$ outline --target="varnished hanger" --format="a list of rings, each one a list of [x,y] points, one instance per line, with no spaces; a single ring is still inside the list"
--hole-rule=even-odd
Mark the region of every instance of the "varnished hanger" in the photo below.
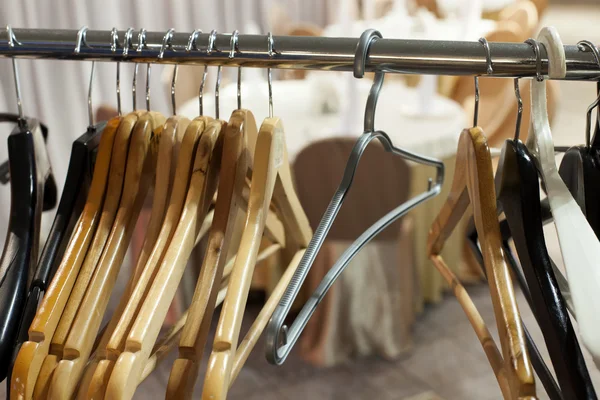
[[[113,351],[110,358],[107,349],[109,341],[120,343],[124,346],[126,335],[134,321],[143,299],[147,293],[166,248],[173,234],[179,219],[188,185],[195,150],[200,136],[205,125],[206,119],[197,119],[192,122],[176,115],[175,92],[176,68],[172,80],[172,93],[173,116],[166,121],[163,131],[159,150],[158,165],[164,166],[157,170],[154,201],[152,207],[152,213],[144,242],[143,249],[133,273],[128,282],[120,302],[112,316],[98,343],[96,353],[86,368],[79,390],[80,397],[102,397],[117,354]],[[159,57],[162,58],[174,31],[170,29],[165,36]],[[159,191],[171,193],[169,198],[156,196]],[[153,225],[159,230],[154,233]],[[157,223],[152,223],[152,215]],[[166,205],[166,212],[162,213]],[[120,345],[119,350],[124,350]]]
[[[147,112],[141,115],[135,125],[128,151],[123,190],[114,222],[98,263],[85,290],[85,294],[78,308],[64,345],[63,355],[54,372],[48,394],[52,398],[70,398],[74,393],[93,348],[109,298],[115,283],[138,217],[156,173],[157,157],[165,119],[160,113],[150,111],[150,96],[149,89],[150,63],[148,65],[146,88],[146,102]],[[138,52],[145,46],[145,31],[141,30]]]
[[[131,330],[127,337],[124,350],[119,356],[109,379],[106,394],[110,398],[131,398],[138,384],[169,307],[171,299],[164,299],[163,291],[175,292],[167,288],[178,284],[194,244],[198,231],[207,212],[216,188],[222,145],[221,133],[223,122],[212,120],[204,130],[200,139],[195,156],[194,165],[184,206],[179,222],[150,289],[142,304]],[[113,343],[108,343],[109,352],[113,349]]]
[[[383,83],[384,72],[377,72],[366,104],[364,132],[355,144],[345,169],[343,178],[326,211],[312,239],[289,286],[272,316],[267,332],[266,358],[269,362],[278,365],[284,362],[316,308],[334,282],[362,247],[383,230],[416,206],[439,193],[443,182],[444,167],[442,162],[412,153],[394,146],[388,135],[382,131],[375,131],[374,126],[375,110],[379,93]],[[389,212],[370,227],[346,250],[330,270],[306,303],[289,329],[283,325],[286,318],[316,257],[352,183],[359,162],[366,147],[376,138],[381,142],[385,149],[394,155],[402,157],[418,163],[435,167],[437,172],[435,184],[430,181],[428,190]],[[380,32],[373,30],[367,30],[361,36],[355,53],[354,76],[361,79],[364,75],[370,43],[381,37]]]
[[[65,256],[61,262],[54,277],[49,286],[29,330],[29,339],[20,349],[12,372],[10,397],[16,399],[21,398],[28,399],[32,398],[35,385],[45,358],[50,348],[50,343],[85,257],[91,241],[99,222],[108,187],[109,167],[111,163],[113,146],[117,141],[117,131],[121,118],[113,118],[107,124],[103,132],[100,142],[92,180],[84,209],[74,229],[65,252]]]
[[[542,331],[560,385],[560,389],[546,366],[524,324],[523,327],[533,365],[548,394],[551,399],[595,399],[596,397],[566,306],[553,270],[552,262],[547,252],[543,230],[543,219],[541,209],[537,169],[529,152],[519,138],[522,103],[518,89],[518,79],[515,79],[515,92],[519,102],[515,140],[506,140],[499,162],[496,176],[497,212],[505,214],[505,229],[501,229],[503,246],[506,259],[514,274]],[[469,237],[471,248],[483,269],[483,258],[477,244],[477,234],[473,223]],[[522,269],[518,267],[508,243],[513,238]]]
[[[251,111],[241,110],[241,67],[238,67],[238,85],[237,110],[233,112],[225,132],[218,195],[215,207],[215,218],[210,231],[206,253],[192,301],[179,345],[179,356],[172,369],[167,388],[167,398],[191,398],[196,381],[214,310],[218,302],[218,294],[223,292],[221,288],[224,275],[226,257],[229,251],[235,222],[240,206],[241,193],[245,185],[246,174],[251,164],[258,134],[255,121]],[[233,58],[238,50],[237,45],[238,31],[233,31],[231,38],[231,47],[229,57]]]
[[[503,255],[500,231],[497,219],[496,200],[491,159],[487,142],[481,128],[475,127],[461,132],[456,158],[456,169],[449,196],[432,225],[428,240],[428,255],[438,270],[449,284],[468,317],[482,345],[497,379],[503,395],[505,399],[536,399],[535,383],[522,328],[517,304],[509,272]],[[468,208],[471,203],[477,230],[480,234],[480,241],[502,349],[501,354],[482,318],[465,289],[440,255],[444,244]]]
[[[88,113],[90,118],[87,132],[77,139],[72,146],[69,165],[62,195],[51,229],[39,259],[35,273],[32,279],[27,298],[19,325],[17,340],[12,351],[11,362],[11,368],[23,342],[27,340],[29,327],[35,316],[39,304],[61,260],[74,227],[83,209],[93,174],[94,162],[102,132],[106,125],[104,121],[94,126],[91,101],[94,70],[93,62],[88,95]],[[7,382],[7,390],[10,390],[10,378]]]
[[[123,334],[108,342],[107,349],[120,353],[108,381],[106,392],[107,397],[131,398],[142,377],[145,366],[149,359],[163,322],[196,240],[200,228],[216,190],[216,186],[221,160],[224,122],[218,120],[208,122],[203,116],[201,120],[207,122],[198,144],[185,201],[177,227],[166,250],[150,287],[128,332],[123,347],[122,340]],[[212,51],[216,32],[210,35],[209,51]],[[221,79],[218,75],[217,86]]]
[[[537,42],[531,41],[536,51],[538,78],[532,82],[532,120],[530,132],[526,145],[533,155],[548,196],[558,236],[577,317],[580,335],[583,343],[593,356],[596,365],[600,365],[600,337],[597,333],[600,328],[600,315],[597,311],[600,307],[600,298],[597,294],[600,289],[600,267],[597,262],[600,257],[600,243],[594,232],[577,203],[560,177],[556,166],[552,136],[547,115],[545,82],[541,74],[541,57]],[[563,45],[558,34],[554,28],[543,28],[537,39],[545,46],[549,60],[549,74],[551,78],[560,78],[566,74],[566,64]]]
[[[259,131],[254,156],[254,163],[246,222],[219,320],[205,378],[202,397],[206,399],[224,399],[235,375],[233,373],[235,361],[240,359],[238,344],[241,324],[256,260],[271,200],[277,193],[277,209],[286,229],[286,247],[290,248],[293,242],[296,251],[287,269],[286,279],[279,282],[280,291],[271,295],[263,310],[244,340],[248,341],[250,351],[265,326],[279,299],[297,267],[301,257],[309,243],[312,233],[306,216],[295,193],[291,177],[291,170],[288,159],[282,122],[273,116],[271,73],[269,68],[268,73],[269,95],[269,118],[265,119]],[[268,34],[268,52],[271,56],[275,54],[272,35]]]
[[[122,193],[130,139],[140,112],[136,112],[115,120],[118,126],[111,154],[108,183],[99,222],[91,233],[92,237],[83,264],[74,264],[72,260],[67,259],[76,275],[72,278],[76,280],[71,285],[66,293],[68,300],[57,309],[52,311],[53,317],[58,316],[57,325],[53,327],[52,333],[48,338],[51,342],[49,349],[43,347],[38,350],[38,355],[42,358],[42,352],[46,352],[35,383],[34,398],[41,398],[47,396],[53,374],[58,364],[63,357],[64,346],[76,315],[92,276],[97,266],[108,238],[119,207],[119,203]],[[128,48],[133,29],[129,29],[126,33],[124,51]],[[44,319],[39,322],[43,323]]]
[[[585,215],[587,220],[598,238],[600,238],[600,142],[595,134],[592,142],[591,133],[592,128],[591,119],[591,115],[594,108],[597,109],[600,102],[600,91],[597,98],[588,108],[586,122],[586,142],[585,146],[575,146],[568,149],[565,153],[560,165],[559,173],[575,200],[579,205]],[[580,50],[587,50],[591,51],[597,62],[600,66],[600,55],[593,43],[584,40],[578,43]],[[595,131],[598,127],[597,122],[595,125]]]

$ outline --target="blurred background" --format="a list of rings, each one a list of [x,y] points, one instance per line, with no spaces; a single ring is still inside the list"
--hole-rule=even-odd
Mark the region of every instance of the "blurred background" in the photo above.
[[[356,258],[319,308],[291,358],[281,368],[267,364],[259,343],[231,390],[229,399],[394,399],[399,400],[498,399],[502,396],[484,353],[464,313],[424,254],[427,233],[451,181],[458,134],[473,121],[473,77],[388,76],[378,105],[376,126],[387,131],[398,146],[444,160],[447,170],[445,192],[391,226]],[[385,38],[401,38],[475,41],[482,36],[490,41],[521,42],[536,35],[540,27],[554,25],[567,45],[585,39],[597,43],[600,38],[600,5],[597,0],[232,0],[213,1],[165,0],[42,1],[38,0],[4,1],[0,5],[1,21],[15,28],[76,29],[86,24],[90,29],[139,29],[186,32],[196,29],[281,35],[357,37],[367,28],[379,29]],[[362,131],[363,110],[371,79],[355,80],[350,73],[274,71],[274,112],[283,120],[298,193],[314,229],[338,183],[353,141]],[[47,146],[56,180],[62,190],[72,143],[87,127],[87,90],[91,63],[65,61],[19,60],[24,113],[48,124],[50,134]],[[354,187],[307,281],[308,289],[313,289],[337,257],[364,229],[390,209],[425,189],[432,171],[400,161],[384,161],[377,146],[366,153]],[[595,98],[595,85],[589,82],[549,82],[548,98],[555,145],[583,144],[586,108]],[[514,135],[517,106],[511,79],[481,79],[481,104],[479,120],[492,146],[501,147],[503,140]],[[443,257],[461,278],[472,284],[467,287],[489,327],[495,325],[489,293],[464,246],[463,229],[447,243]],[[115,63],[97,63],[93,86],[93,101],[96,120],[104,120],[116,114]],[[265,69],[242,69],[242,104],[261,120],[269,113]],[[192,118],[198,115],[198,91],[204,67],[180,66],[176,94],[179,114]],[[246,318],[247,329],[282,271],[276,258],[262,263],[257,270]],[[152,109],[171,115],[170,84],[173,68],[154,64],[150,78]],[[164,328],[177,319],[190,302],[203,253],[201,244],[190,264]],[[163,398],[173,354],[142,385],[136,395],[140,399]],[[0,61],[0,110],[16,112],[11,64],[8,59]],[[227,116],[236,106],[236,69],[224,67],[219,113]],[[135,101],[130,94],[133,65],[121,64],[123,112],[133,109]],[[205,92],[205,114],[214,115],[215,68],[210,67]],[[520,295],[521,313],[537,343],[544,343],[530,310]],[[10,203],[9,186],[0,187],[0,225],[7,225]],[[528,124],[529,82],[523,79],[520,85],[525,108],[521,137],[524,141]],[[135,259],[144,231],[143,216],[131,246],[128,264]],[[551,255],[560,260],[558,244],[549,226],[547,234]],[[600,373],[589,363],[592,378],[600,389]],[[53,218],[51,212],[44,214],[44,238]],[[138,83],[146,80],[146,68],[140,65]],[[0,145],[0,159],[7,158],[7,148]],[[137,100],[138,108],[145,108],[143,93]],[[126,265],[120,273],[130,273]]]

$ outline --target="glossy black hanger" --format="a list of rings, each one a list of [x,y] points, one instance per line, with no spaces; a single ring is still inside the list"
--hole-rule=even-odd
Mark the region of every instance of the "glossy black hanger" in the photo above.
[[[593,109],[598,107],[600,100],[600,90],[598,99],[587,109],[586,140],[586,146],[573,146],[566,151],[559,168],[559,174],[583,212],[596,235],[600,240],[600,138],[598,134],[598,117],[594,124],[594,138],[590,141],[591,129],[591,116]],[[578,44],[581,50],[589,49],[593,53],[600,67],[600,55],[594,45],[588,41],[580,41]]]
[[[57,188],[53,174],[51,172],[45,183],[44,195],[43,210],[46,211],[53,209],[56,205],[57,197]],[[9,162],[8,160],[0,164],[0,183],[7,184],[10,182],[10,173]],[[19,116],[16,114],[0,112],[0,123],[10,123],[19,124]],[[39,123],[45,143],[48,137],[48,128],[43,123]]]
[[[82,212],[92,176],[97,148],[106,122],[102,122],[94,126],[89,127],[87,131],[73,143],[65,184],[53,223],[43,249],[29,288],[29,292],[24,306],[16,340],[14,346],[10,366],[11,368],[22,343],[28,339],[28,329],[35,316],[38,306],[59,264],[76,222]]]
[[[11,359],[13,347],[27,294],[28,281],[33,275],[37,261],[39,242],[39,237],[45,185],[50,173],[50,166],[39,122],[33,119],[23,119],[8,137],[9,162],[11,178],[11,208],[7,236],[0,263],[0,379],[4,379],[7,374]]]

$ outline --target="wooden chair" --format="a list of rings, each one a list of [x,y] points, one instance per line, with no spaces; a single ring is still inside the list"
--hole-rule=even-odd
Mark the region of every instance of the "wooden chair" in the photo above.
[[[385,330],[378,333],[365,328],[369,315],[363,315],[350,321],[339,317],[348,313],[359,301],[355,298],[357,287],[364,288],[354,274],[366,273],[350,267],[328,294],[320,305],[304,333],[300,342],[302,357],[319,366],[332,365],[341,362],[362,351],[384,357],[397,357],[399,348],[404,350],[409,346],[415,311],[413,305],[414,292],[418,290],[413,258],[414,248],[411,215],[402,218],[380,234],[374,240],[381,248],[368,247],[363,250],[371,254],[366,265],[354,266],[368,270],[373,278],[372,282],[381,282],[381,276],[387,276],[389,284],[366,289],[361,302],[368,298],[394,312],[389,315],[394,321],[382,325],[398,327],[393,340],[382,340]],[[338,255],[334,249],[344,247],[355,239],[367,228],[387,212],[407,200],[410,194],[411,168],[405,160],[390,156],[377,141],[367,148],[359,164],[352,187],[328,235],[329,247],[326,242],[310,272],[305,285],[305,296],[312,292],[330,268]],[[313,229],[317,227],[330,200],[341,180],[346,163],[355,141],[355,137],[326,139],[310,144],[298,154],[294,163],[294,172],[298,196]],[[344,301],[339,301],[339,293],[345,294]],[[389,254],[390,244],[393,251],[394,257]],[[376,261],[382,259],[386,261],[381,265]],[[337,343],[332,343],[332,338],[336,338]]]

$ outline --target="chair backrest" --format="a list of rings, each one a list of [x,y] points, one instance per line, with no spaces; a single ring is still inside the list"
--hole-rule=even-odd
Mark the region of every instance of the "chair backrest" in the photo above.
[[[354,240],[373,223],[389,211],[407,200],[410,189],[410,167],[406,161],[385,151],[382,145],[376,139],[365,151],[361,159],[350,191],[327,238],[339,240]],[[342,178],[344,169],[356,139],[357,138],[331,138],[312,143],[303,149],[298,155],[294,163],[294,172],[298,195],[313,229],[317,227],[330,201]],[[378,235],[374,240],[397,240],[399,229],[396,223]]]

